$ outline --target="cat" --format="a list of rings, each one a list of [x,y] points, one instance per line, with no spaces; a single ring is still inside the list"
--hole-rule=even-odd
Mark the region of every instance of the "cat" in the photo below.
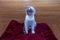
[[[32,6],[27,6],[25,10],[26,14],[24,22],[24,33],[28,34],[28,30],[31,29],[32,34],[35,34],[36,23],[35,18],[34,16],[36,11],[34,7]]]

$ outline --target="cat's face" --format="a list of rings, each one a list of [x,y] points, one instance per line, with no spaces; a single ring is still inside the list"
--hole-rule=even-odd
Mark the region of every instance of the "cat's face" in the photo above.
[[[30,6],[26,8],[26,11],[27,15],[31,16],[34,15],[35,11],[34,7],[30,7]]]
[[[32,10],[31,8],[27,10],[27,15],[33,15],[33,11],[34,13],[33,8]]]

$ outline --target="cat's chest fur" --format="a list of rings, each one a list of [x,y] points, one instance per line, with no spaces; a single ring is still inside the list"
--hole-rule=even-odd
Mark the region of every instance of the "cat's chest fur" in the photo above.
[[[27,14],[26,19],[26,20],[30,20],[30,21],[34,20],[34,16],[28,16]]]

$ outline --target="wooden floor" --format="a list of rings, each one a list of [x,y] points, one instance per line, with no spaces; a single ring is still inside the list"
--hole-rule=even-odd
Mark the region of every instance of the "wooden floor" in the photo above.
[[[58,40],[60,40],[60,0],[12,0],[14,1],[10,0],[0,0],[0,35],[1,37],[7,27],[9,23],[11,20],[15,20],[22,23],[24,22],[25,12],[25,7],[29,5],[34,6],[36,9],[36,13],[35,18],[36,16],[36,21],[39,23],[44,22],[42,23],[47,23],[50,27],[54,34],[55,34],[56,38],[58,38]]]

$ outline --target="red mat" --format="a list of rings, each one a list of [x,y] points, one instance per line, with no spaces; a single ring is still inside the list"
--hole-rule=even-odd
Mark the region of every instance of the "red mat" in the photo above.
[[[53,33],[49,27],[46,23],[38,23],[36,29],[36,34],[31,34],[30,30],[28,34],[24,34],[23,32],[23,28],[24,24],[22,23],[20,23],[14,20],[12,20],[9,24],[6,30],[3,34],[1,38],[0,36],[0,40],[57,40]]]

